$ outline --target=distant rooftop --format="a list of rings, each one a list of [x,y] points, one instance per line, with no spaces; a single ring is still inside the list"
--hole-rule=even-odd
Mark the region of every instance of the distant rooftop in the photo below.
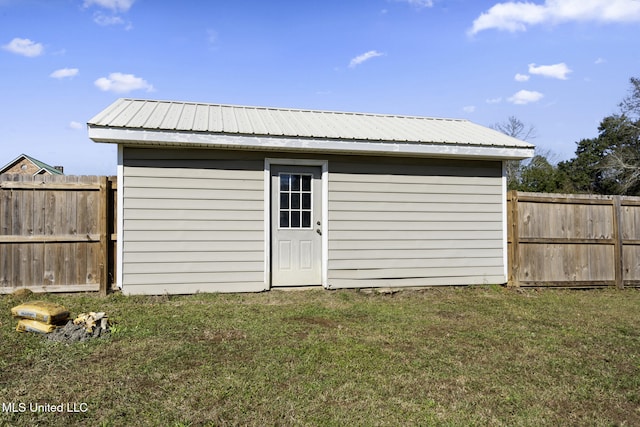
[[[43,173],[47,173],[53,175],[63,175],[63,166],[51,166],[39,160],[27,155],[23,153],[8,163],[0,169],[0,173],[4,173],[8,171],[13,166],[18,163],[23,159],[25,159],[33,164],[37,168],[35,173],[32,174],[35,175]]]

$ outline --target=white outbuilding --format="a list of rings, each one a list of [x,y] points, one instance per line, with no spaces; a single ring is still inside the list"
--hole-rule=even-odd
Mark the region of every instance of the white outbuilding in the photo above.
[[[502,284],[507,282],[506,184],[505,161],[533,157],[534,146],[466,120],[149,100],[119,99],[88,122],[89,136],[94,142],[118,144],[117,283],[126,294],[182,294],[200,292],[239,292],[262,291],[277,287],[322,286],[328,289],[452,285]]]

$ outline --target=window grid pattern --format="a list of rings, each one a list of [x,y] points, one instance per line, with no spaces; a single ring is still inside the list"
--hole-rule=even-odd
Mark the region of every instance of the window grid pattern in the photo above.
[[[292,229],[299,228],[311,228],[312,198],[312,190],[311,186],[312,180],[312,175],[303,174],[279,173],[279,227]]]

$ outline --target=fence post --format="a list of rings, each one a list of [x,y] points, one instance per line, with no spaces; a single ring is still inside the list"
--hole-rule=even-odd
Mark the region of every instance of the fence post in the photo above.
[[[518,241],[519,237],[518,222],[518,194],[516,190],[509,191],[508,222],[508,239],[511,243],[511,248],[508,257],[509,271],[508,286],[520,287],[519,278],[519,248]]]
[[[108,213],[109,203],[108,199],[109,195],[108,188],[108,178],[105,176],[100,177],[99,185],[100,189],[100,209],[99,222],[100,244],[100,259],[101,261],[99,266],[100,270],[100,296],[107,296],[108,286],[108,268],[109,264],[108,235]]]
[[[618,289],[623,289],[624,287],[623,271],[624,267],[623,256],[623,230],[621,218],[622,218],[621,211],[621,196],[613,196],[613,229],[615,246],[614,247],[614,258],[615,280],[615,284]]]

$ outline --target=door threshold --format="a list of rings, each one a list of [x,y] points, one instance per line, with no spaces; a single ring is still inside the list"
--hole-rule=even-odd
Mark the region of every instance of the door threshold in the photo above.
[[[293,286],[272,286],[271,289],[273,291],[299,291],[306,290],[323,289],[322,285],[318,284],[320,285],[315,285]]]

